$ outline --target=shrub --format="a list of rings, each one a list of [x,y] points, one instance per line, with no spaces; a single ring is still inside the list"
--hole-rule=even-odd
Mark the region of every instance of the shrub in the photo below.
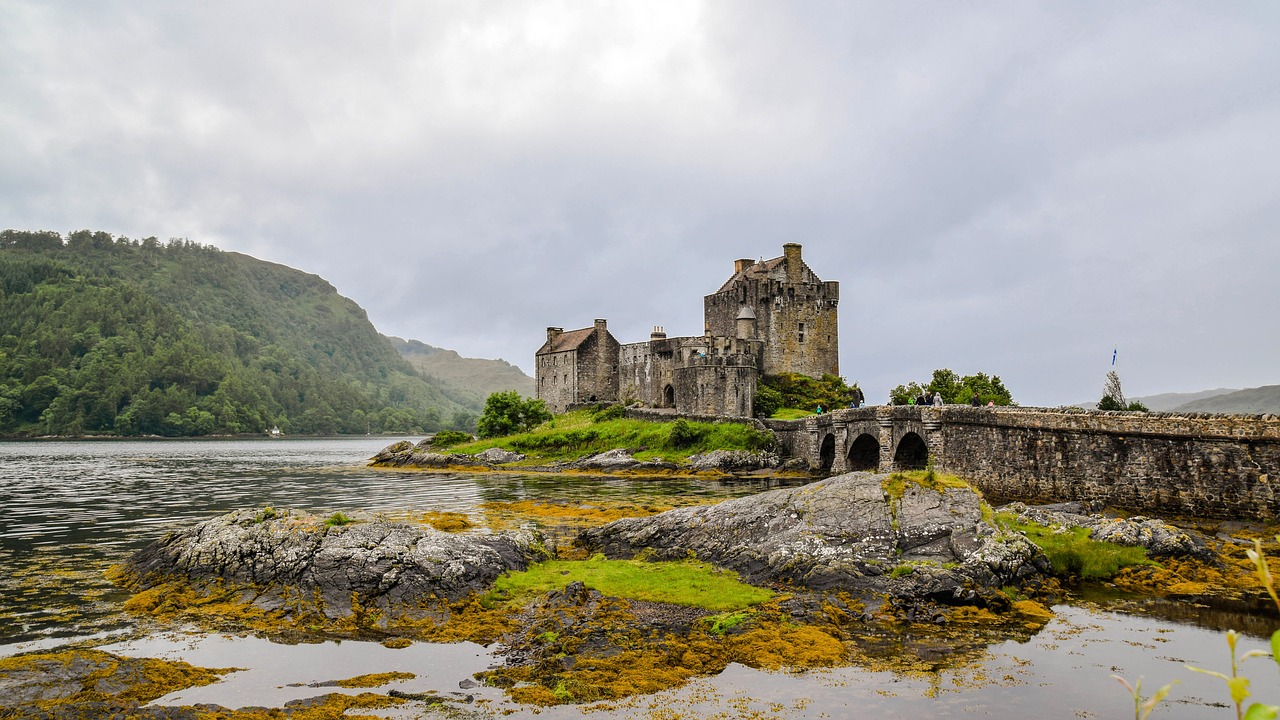
[[[347,525],[356,521],[352,518],[339,511],[334,513],[326,519],[325,524],[330,527],[338,527]]]
[[[672,425],[669,432],[669,442],[673,448],[688,448],[698,443],[705,434],[705,430],[690,423],[682,419],[678,419]]]
[[[532,399],[523,399],[516,391],[505,391],[491,394],[487,399],[483,413],[477,423],[478,431],[481,438],[489,438],[509,435],[530,430],[538,425],[551,419],[552,415],[542,400]]]
[[[626,408],[620,404],[615,404],[601,408],[592,414],[592,420],[597,423],[612,420],[624,418],[626,414]]]
[[[469,433],[452,430],[447,430],[439,432],[431,438],[430,445],[434,448],[445,448],[472,441],[474,438]]]

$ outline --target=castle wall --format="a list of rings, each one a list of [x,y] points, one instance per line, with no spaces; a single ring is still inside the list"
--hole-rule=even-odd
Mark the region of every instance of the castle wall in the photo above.
[[[578,378],[575,393],[575,402],[614,402],[618,401],[620,344],[608,332],[596,332],[579,346],[577,356],[577,368]]]
[[[564,413],[569,404],[577,402],[577,387],[579,375],[577,368],[577,350],[570,350],[562,352],[545,354],[536,357],[536,397],[545,401],[549,409],[555,413]]]
[[[676,408],[682,414],[750,417],[755,393],[757,370],[754,364],[739,364],[750,360],[741,356],[700,357],[694,364],[674,369]]]

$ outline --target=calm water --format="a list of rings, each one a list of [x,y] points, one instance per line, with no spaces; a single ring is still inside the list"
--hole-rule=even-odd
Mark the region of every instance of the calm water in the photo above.
[[[595,479],[545,475],[455,475],[371,470],[363,466],[366,459],[391,441],[385,438],[315,440],[0,442],[0,656],[101,636],[127,629],[119,592],[102,579],[102,570],[168,530],[233,509],[267,505],[317,511],[450,510],[475,514],[481,502],[523,499],[611,499],[641,501],[677,494],[732,498],[769,488],[768,481]],[[1110,674],[1147,678],[1148,691],[1175,678],[1182,683],[1152,718],[1230,718],[1234,710],[1213,705],[1227,696],[1217,680],[1185,671],[1183,663],[1220,670],[1229,666],[1221,626],[1267,628],[1267,621],[1175,605],[1162,607],[1165,618],[1108,611],[1113,605],[1058,606],[1056,619],[1027,642],[993,644],[953,670],[908,675],[851,668],[802,673],[765,673],[738,666],[670,693],[633,699],[614,711],[590,713],[592,717],[655,717],[674,707],[733,718],[754,711],[761,717],[819,717],[1112,718],[1132,717],[1132,704]],[[212,686],[177,693],[163,703],[212,702],[229,706],[272,705],[325,692],[304,685],[371,672],[407,670],[419,677],[395,687],[410,692],[449,691],[494,660],[485,648],[468,644],[445,646],[419,643],[406,650],[389,650],[374,643],[351,642],[290,646],[258,640],[174,631],[108,646],[114,652],[184,659],[203,666],[248,668]],[[1275,666],[1263,658],[1246,665],[1261,699],[1280,702]],[[542,718],[583,717],[577,707],[543,711]],[[479,687],[466,692],[501,703],[501,694]],[[1245,649],[1264,646],[1260,639],[1250,638]]]

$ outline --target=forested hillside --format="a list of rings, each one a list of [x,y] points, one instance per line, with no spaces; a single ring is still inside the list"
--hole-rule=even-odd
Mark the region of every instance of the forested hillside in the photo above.
[[[479,408],[474,401],[416,373],[369,322],[364,311],[321,278],[279,265],[185,241],[129,240],[101,232],[78,231],[63,238],[56,232],[0,232],[0,435],[66,435],[101,434],[174,436],[264,432],[275,426],[289,434],[408,432],[439,429],[471,421]]]

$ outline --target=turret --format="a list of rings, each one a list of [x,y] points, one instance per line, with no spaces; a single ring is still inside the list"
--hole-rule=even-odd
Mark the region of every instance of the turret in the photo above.
[[[740,309],[735,321],[736,327],[736,338],[743,340],[751,340],[757,338],[757,316],[753,309],[750,305],[743,305]]]

